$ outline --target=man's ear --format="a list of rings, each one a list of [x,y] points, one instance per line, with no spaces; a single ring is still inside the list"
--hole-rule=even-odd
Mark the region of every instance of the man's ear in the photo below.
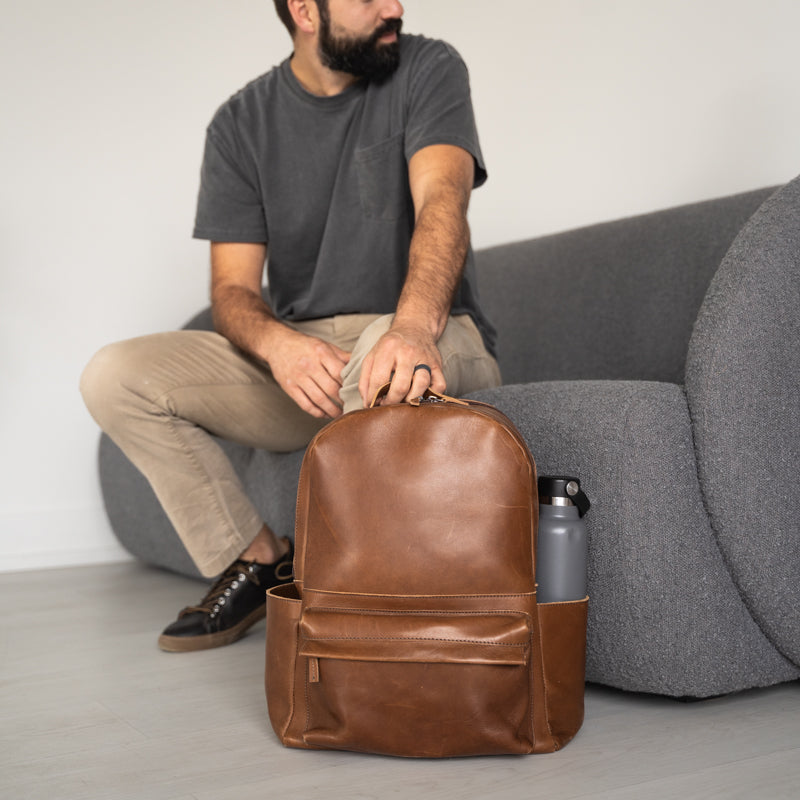
[[[319,12],[315,0],[288,0],[287,5],[298,31],[308,35],[312,35],[318,30]]]

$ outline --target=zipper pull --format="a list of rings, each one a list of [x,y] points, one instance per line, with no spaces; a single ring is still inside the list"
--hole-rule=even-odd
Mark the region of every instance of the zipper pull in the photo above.
[[[424,404],[435,404],[450,403],[465,406],[469,406],[468,402],[463,400],[436,392],[428,388],[421,397],[413,398],[409,401],[409,405],[417,407]]]

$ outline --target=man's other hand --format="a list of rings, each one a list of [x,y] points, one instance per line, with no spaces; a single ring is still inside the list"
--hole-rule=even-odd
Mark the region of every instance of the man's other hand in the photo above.
[[[274,333],[269,350],[268,363],[274,377],[283,389],[301,409],[315,417],[334,419],[343,413],[339,394],[342,384],[340,374],[350,358],[350,354],[333,344],[285,327],[279,335]]]

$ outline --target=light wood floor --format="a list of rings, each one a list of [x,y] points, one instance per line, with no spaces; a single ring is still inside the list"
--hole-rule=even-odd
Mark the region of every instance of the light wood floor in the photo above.
[[[156,636],[182,606],[197,601],[203,592],[202,584],[132,563],[0,575],[0,687],[0,797],[24,800],[261,800],[290,797],[294,800],[391,798],[520,798],[575,799],[744,798],[755,800],[800,799],[800,682],[689,705],[658,697],[628,695],[598,687],[587,688],[585,726],[571,745],[553,755],[426,761],[345,754],[282,749],[268,725],[263,689],[264,630],[261,626],[236,645],[202,653],[166,654],[156,649]]]

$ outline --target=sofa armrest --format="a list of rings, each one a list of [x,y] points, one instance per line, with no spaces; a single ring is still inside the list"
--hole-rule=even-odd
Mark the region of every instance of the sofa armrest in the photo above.
[[[800,514],[800,244],[800,178],[796,178],[768,199],[738,235],[716,274],[700,312],[688,352],[686,386],[698,455],[698,467],[705,501],[721,549],[748,608],[776,646],[796,663],[800,663]]]

